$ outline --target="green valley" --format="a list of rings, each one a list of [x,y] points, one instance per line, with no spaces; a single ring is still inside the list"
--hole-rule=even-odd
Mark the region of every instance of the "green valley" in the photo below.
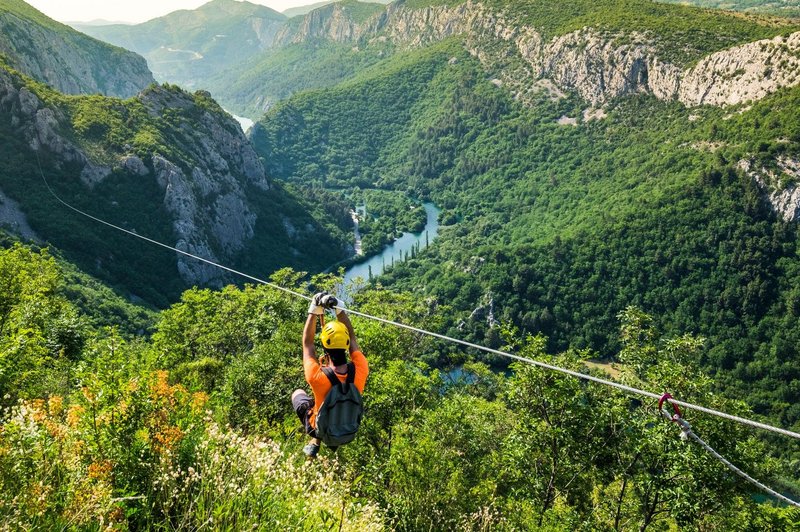
[[[214,269],[142,243],[130,242],[126,236],[64,210],[48,191],[39,167],[59,196],[79,208],[150,237],[175,244],[192,253],[229,262],[257,271],[271,271],[285,265],[323,267],[345,256],[349,220],[345,203],[328,200],[321,211],[279,184],[271,184],[237,124],[205,93],[189,94],[174,86],[152,86],[134,99],[120,100],[97,96],[64,96],[4,66],[0,67],[2,156],[0,160],[0,190],[17,202],[33,230],[87,270],[148,303],[165,306],[186,287],[198,283],[220,284],[231,280]]]
[[[629,304],[638,304],[656,316],[660,327],[669,332],[692,331],[708,339],[698,363],[715,373],[720,390],[749,397],[756,410],[795,426],[799,421],[795,349],[798,331],[793,316],[797,277],[796,227],[773,214],[764,190],[739,163],[748,159],[767,169],[798,158],[798,123],[793,111],[800,89],[785,89],[755,105],[724,110],[710,105],[693,108],[643,95],[610,101],[598,111],[576,97],[555,100],[544,90],[522,105],[488,78],[482,65],[465,53],[458,39],[420,50],[401,53],[335,88],[304,93],[277,105],[254,129],[251,136],[271,175],[288,180],[314,181],[324,186],[377,186],[436,201],[454,223],[422,259],[400,265],[381,281],[454,306],[457,311],[445,320],[450,332],[499,347],[501,324],[512,324],[525,333],[548,335],[550,349],[591,349],[611,359],[620,348],[615,331],[616,315]],[[791,169],[780,186],[793,190]]]
[[[800,25],[796,20],[643,0],[399,0],[393,3],[323,2],[281,14],[250,2],[215,0],[194,11],[180,11],[134,26],[93,29],[162,63],[158,83],[123,98],[89,94],[66,95],[11,54],[0,62],[0,522],[9,529],[164,530],[494,530],[507,531],[796,530],[800,513],[731,471],[735,466],[797,502],[800,496],[800,367]],[[322,353],[310,313],[325,312],[325,323],[349,321],[302,298],[326,290],[343,300],[370,371],[363,393],[363,418],[354,441],[314,449],[292,391],[316,392],[313,356]],[[341,265],[354,264],[353,209],[365,254],[377,254],[400,233],[425,228],[430,202],[441,208],[436,239],[360,285],[343,287]],[[134,233],[270,281],[256,284],[77,214],[52,196],[49,188],[70,205]],[[694,404],[770,425],[783,435],[696,408]],[[258,120],[246,134],[223,108]],[[665,392],[689,405],[680,413],[657,400]],[[20,39],[35,57],[47,55],[40,41]],[[727,465],[695,441],[696,435],[731,462]],[[42,28],[61,28],[39,13]]]

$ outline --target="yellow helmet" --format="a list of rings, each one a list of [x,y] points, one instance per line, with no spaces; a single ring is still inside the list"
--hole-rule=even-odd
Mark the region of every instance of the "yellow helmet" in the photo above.
[[[326,323],[321,332],[320,339],[325,349],[348,349],[350,345],[350,336],[347,327],[342,323],[338,321],[331,321]]]

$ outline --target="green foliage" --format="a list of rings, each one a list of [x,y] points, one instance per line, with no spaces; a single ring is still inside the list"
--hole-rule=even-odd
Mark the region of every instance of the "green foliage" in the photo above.
[[[27,398],[40,397],[51,391],[59,392],[69,385],[69,368],[80,357],[87,334],[85,322],[78,314],[74,306],[59,293],[60,275],[55,260],[44,250],[37,253],[18,244],[7,250],[0,249],[0,396],[3,404],[9,404],[21,397]]]
[[[668,3],[678,3],[694,5],[699,7],[731,10],[793,18],[800,18],[800,2],[793,0],[782,0],[778,1],[770,0],[659,0]]]
[[[741,521],[786,528],[793,522],[791,511],[755,502],[747,488],[700,448],[680,441],[675,425],[658,419],[653,403],[639,404],[613,391],[527,365],[514,365],[512,375],[491,374],[485,366],[471,362],[463,367],[474,376],[471,386],[446,386],[440,373],[418,360],[442,347],[413,333],[354,317],[354,325],[371,367],[365,395],[366,416],[359,437],[331,459],[326,450],[316,463],[299,464],[298,420],[289,405],[289,395],[302,381],[300,342],[306,303],[265,287],[227,288],[218,292],[193,289],[162,315],[152,339],[127,339],[114,330],[92,330],[65,367],[71,378],[34,384],[27,391],[40,394],[4,410],[0,425],[0,519],[17,528],[101,527],[193,530],[207,523],[221,528],[258,527],[267,522],[281,528],[364,530],[496,529],[509,530],[717,528]],[[683,399],[751,416],[743,403],[723,400],[691,362],[701,341],[690,335],[663,339],[643,311],[629,306],[622,315],[622,359],[633,363],[621,366],[623,382],[651,389],[668,389]],[[52,307],[59,279],[56,264],[49,256],[18,245],[0,255],[6,329],[38,300]],[[695,430],[733,462],[768,480],[779,470],[750,431],[720,419],[686,413]],[[357,293],[358,309],[408,323],[437,328],[448,310],[395,291],[377,290]],[[586,353],[546,354],[544,337],[518,338],[510,328],[503,336],[519,354],[581,371]],[[295,288],[301,275],[286,269],[273,275],[273,281]],[[40,315],[43,331],[61,319],[56,314]],[[320,277],[313,280],[318,287],[331,287],[336,279]]]

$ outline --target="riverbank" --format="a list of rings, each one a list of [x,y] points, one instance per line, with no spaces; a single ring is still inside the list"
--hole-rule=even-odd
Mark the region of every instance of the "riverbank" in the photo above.
[[[359,278],[366,281],[373,277],[381,274],[397,262],[401,262],[414,256],[419,252],[427,247],[438,237],[439,223],[438,219],[441,209],[431,202],[427,202],[423,204],[426,213],[426,222],[423,230],[417,233],[405,232],[397,239],[385,247],[383,251],[351,266],[346,270],[343,284],[347,286]]]

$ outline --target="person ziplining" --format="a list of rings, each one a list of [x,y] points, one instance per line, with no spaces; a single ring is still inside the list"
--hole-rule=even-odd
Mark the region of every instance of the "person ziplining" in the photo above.
[[[311,441],[302,449],[308,457],[315,458],[319,452],[320,444],[324,443],[333,450],[351,441],[355,437],[363,415],[362,395],[369,372],[368,361],[360,350],[353,327],[342,304],[333,296],[323,291],[314,295],[310,304],[302,338],[303,352],[303,364],[305,379],[312,389],[313,397],[301,389],[294,390],[291,397],[292,405]],[[323,355],[319,362],[316,355],[315,334],[318,321],[323,326],[319,337],[323,347]],[[324,323],[324,309],[335,309],[337,320]]]

